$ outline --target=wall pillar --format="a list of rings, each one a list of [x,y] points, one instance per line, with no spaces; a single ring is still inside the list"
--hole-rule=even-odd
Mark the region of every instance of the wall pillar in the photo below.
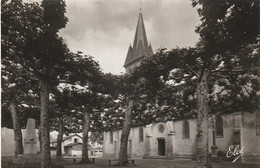
[[[150,135],[146,135],[145,142],[145,156],[150,156],[151,149],[151,145],[150,142],[151,144],[150,140],[151,136]]]
[[[175,132],[171,131],[168,135],[167,141],[166,156],[170,158],[173,158],[175,152],[174,150],[175,136]]]
[[[117,158],[118,158],[118,152],[117,145],[117,141],[114,141],[114,157]]]

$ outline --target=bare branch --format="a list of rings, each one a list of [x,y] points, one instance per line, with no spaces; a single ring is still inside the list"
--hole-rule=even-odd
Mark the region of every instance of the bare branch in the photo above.
[[[249,96],[250,94],[247,88],[243,85],[243,87],[246,91],[248,94]]]
[[[227,76],[216,74],[215,74],[211,76],[214,76],[212,77],[225,78],[229,78]]]
[[[222,71],[223,72],[222,70],[227,68],[226,67],[222,67],[224,68],[221,68],[217,70],[211,71],[211,74]]]
[[[193,70],[191,69],[187,66],[185,68],[191,73],[197,77],[198,79],[199,75],[199,74]]]

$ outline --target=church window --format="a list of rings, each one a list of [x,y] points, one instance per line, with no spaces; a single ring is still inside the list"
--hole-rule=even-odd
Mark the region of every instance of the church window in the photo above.
[[[260,111],[259,109],[256,113],[256,134],[259,135],[260,135]]]
[[[144,138],[143,128],[141,126],[139,129],[139,142],[143,142]]]
[[[78,139],[76,137],[74,140],[74,143],[78,143]]]
[[[113,143],[113,132],[110,132],[110,143]]]
[[[217,116],[216,119],[216,126],[215,130],[216,134],[216,137],[223,137],[223,120],[221,116]]]
[[[188,121],[184,121],[183,124],[183,139],[189,139],[190,137],[190,133],[189,122]]]
[[[240,130],[241,122],[241,115],[235,115],[234,118],[234,131],[239,131]]]
[[[165,128],[161,123],[158,127],[159,132],[162,133],[164,132]]]

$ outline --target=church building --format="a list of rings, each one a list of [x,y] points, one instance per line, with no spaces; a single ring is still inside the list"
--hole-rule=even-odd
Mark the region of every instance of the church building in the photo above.
[[[183,120],[154,123],[141,127],[131,128],[128,144],[128,153],[130,158],[165,158],[169,159],[182,158],[194,158],[196,150],[196,145],[197,123],[196,119],[186,119],[188,120]],[[212,153],[212,147],[217,146],[217,154],[225,156],[231,145],[239,145],[239,149],[243,148],[243,160],[248,161],[255,159],[260,159],[260,109],[259,109],[253,113],[243,112],[241,111],[230,114],[214,116],[209,117],[209,123],[211,123],[208,130],[209,153]],[[133,46],[130,45],[128,51],[124,65],[127,73],[131,73],[132,69],[140,64],[143,57],[148,57],[154,54],[150,43],[148,44],[142,12],[140,11],[135,34]],[[112,132],[104,132],[103,157],[108,157],[113,158],[118,157],[120,146],[120,141],[122,130],[117,130]],[[213,137],[213,131],[215,132]]]

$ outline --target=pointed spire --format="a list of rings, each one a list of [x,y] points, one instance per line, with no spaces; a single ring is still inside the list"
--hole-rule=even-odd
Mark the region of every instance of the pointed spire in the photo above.
[[[130,44],[127,55],[125,62],[126,63],[123,65],[129,64],[127,63],[131,62],[132,58],[133,60],[133,55],[131,43]]]
[[[129,48],[126,60],[125,61],[124,67],[127,68],[129,64],[140,58],[144,56],[148,56],[153,54],[154,53],[150,51],[152,50],[151,46],[148,46],[148,43],[145,29],[142,12],[141,11],[141,1],[140,4],[140,10],[137,24],[134,41],[133,46],[132,48],[131,46],[131,56],[130,58],[129,52],[130,48]]]
[[[142,41],[142,42],[144,46],[144,48],[148,48],[148,44],[146,34],[145,27],[144,25],[142,13],[139,13],[139,16],[136,30],[134,42],[133,47],[135,49],[137,49],[138,46],[140,41]]]

